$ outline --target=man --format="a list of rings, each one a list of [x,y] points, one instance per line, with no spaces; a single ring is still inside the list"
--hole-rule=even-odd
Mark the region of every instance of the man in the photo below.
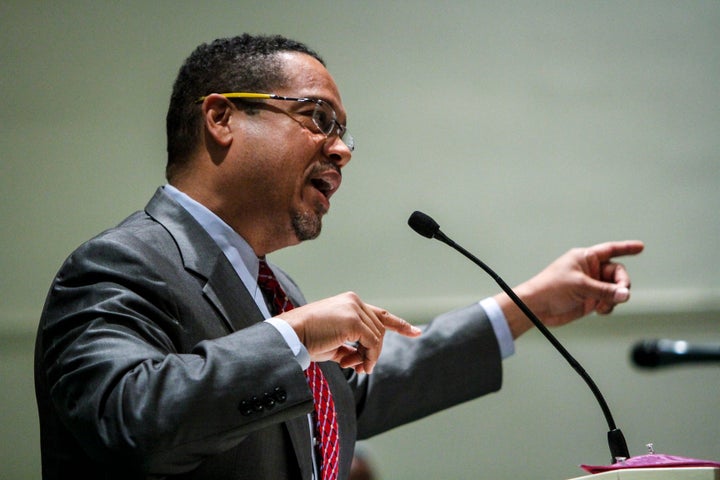
[[[307,304],[297,286],[280,269],[266,264],[266,254],[317,236],[354,147],[337,87],[319,56],[302,44],[283,38],[245,35],[202,45],[186,60],[175,83],[168,113],[168,185],[159,189],[144,210],[82,245],[67,260],[55,278],[42,315],[36,347],[36,379],[44,478],[347,479],[356,441],[501,388],[501,359],[512,352],[513,341],[531,326],[504,294],[441,316],[421,330],[350,292]],[[628,241],[572,250],[516,290],[549,326],[561,325],[593,311],[607,313],[629,298],[630,277],[612,257],[641,252],[643,243]]]

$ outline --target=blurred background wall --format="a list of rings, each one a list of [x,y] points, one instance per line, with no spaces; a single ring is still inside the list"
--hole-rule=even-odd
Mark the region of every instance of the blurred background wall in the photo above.
[[[556,332],[600,385],[635,456],[650,442],[661,452],[720,460],[720,368],[713,366],[641,371],[630,364],[627,352],[638,339],[663,337],[720,342],[720,133],[720,2],[716,1],[337,1],[80,1],[50,2],[6,0],[0,4],[0,187],[0,396],[0,478],[39,478],[39,438],[32,383],[33,334],[50,281],[65,256],[82,241],[143,206],[164,178],[164,117],[172,82],[182,61],[197,44],[242,32],[281,33],[305,42],[322,54],[340,87],[357,148],[320,239],[272,256],[294,275],[311,301],[349,289],[419,324],[442,311],[497,292],[496,285],[456,253],[416,236],[404,223],[416,208],[436,216],[446,233],[482,257],[512,284],[520,283],[570,247],[612,239],[644,239],[647,252],[626,262],[633,273],[633,300],[608,318],[592,317]],[[503,391],[374,438],[365,444],[383,479],[568,478],[583,474],[577,464],[608,462],[604,420],[588,389],[534,331],[518,341],[516,356],[506,362]]]

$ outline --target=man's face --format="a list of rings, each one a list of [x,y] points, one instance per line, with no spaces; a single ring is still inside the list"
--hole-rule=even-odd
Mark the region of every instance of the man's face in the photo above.
[[[339,188],[341,181],[341,169],[351,159],[351,150],[335,133],[327,136],[319,130],[311,119],[316,103],[275,100],[263,100],[255,113],[247,116],[248,124],[239,146],[243,160],[244,187],[251,189],[253,201],[250,207],[262,214],[261,220],[272,245],[267,252],[316,237],[320,234],[322,217],[330,208],[330,198]],[[337,87],[329,73],[319,62],[310,56],[298,53],[281,53],[288,80],[286,85],[271,93],[293,97],[305,97],[324,100],[335,110],[339,124],[345,124],[346,116]]]

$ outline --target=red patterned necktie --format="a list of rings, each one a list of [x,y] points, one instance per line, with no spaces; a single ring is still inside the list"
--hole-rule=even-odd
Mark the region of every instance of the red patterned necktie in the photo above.
[[[338,476],[339,444],[337,419],[334,402],[327,382],[318,364],[312,361],[305,373],[314,398],[314,408],[313,417],[319,442],[317,446],[322,460],[320,467],[320,480],[336,480]],[[258,285],[272,307],[273,315],[293,309],[294,306],[285,293],[270,268],[264,260],[260,260],[258,280]]]

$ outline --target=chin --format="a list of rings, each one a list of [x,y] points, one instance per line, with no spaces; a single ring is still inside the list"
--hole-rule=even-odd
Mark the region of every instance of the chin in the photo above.
[[[317,238],[320,234],[322,229],[322,216],[323,215],[305,211],[307,212],[299,212],[293,215],[292,220],[292,226],[296,236],[300,242]]]

